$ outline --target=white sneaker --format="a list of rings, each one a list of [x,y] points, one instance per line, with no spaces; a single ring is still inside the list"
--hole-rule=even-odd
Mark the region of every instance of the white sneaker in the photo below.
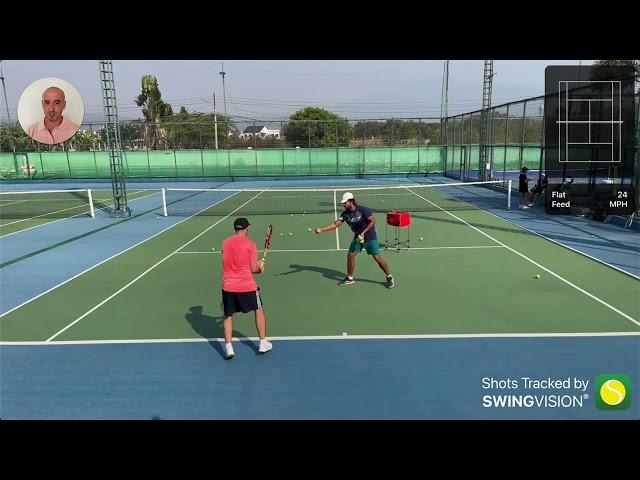
[[[225,359],[229,360],[233,358],[234,358],[235,355],[234,350],[232,344],[228,343],[230,344],[225,344],[226,353],[225,358]]]
[[[266,353],[272,350],[272,345],[269,341],[265,340],[261,340],[260,343],[258,353],[262,354]]]

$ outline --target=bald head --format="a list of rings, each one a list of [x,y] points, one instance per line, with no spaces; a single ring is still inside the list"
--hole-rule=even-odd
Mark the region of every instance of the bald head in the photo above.
[[[48,97],[52,97],[59,98],[63,101],[65,101],[65,94],[63,90],[57,87],[53,86],[48,88],[44,91],[42,95],[42,99],[43,101]]]
[[[57,87],[49,87],[42,93],[42,105],[45,116],[45,122],[56,124],[62,123],[62,113],[66,106],[65,94],[63,90]]]

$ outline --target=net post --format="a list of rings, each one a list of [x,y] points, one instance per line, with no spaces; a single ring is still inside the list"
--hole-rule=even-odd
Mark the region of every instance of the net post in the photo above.
[[[166,200],[166,189],[164,188],[162,188],[162,198],[163,210],[163,214],[166,218],[168,216]]]
[[[93,202],[92,193],[91,189],[87,189],[88,198],[90,209],[90,214],[92,218],[95,218],[95,214]]]
[[[512,179],[508,180],[508,192],[507,205],[508,209],[511,209],[511,201],[512,183]]]

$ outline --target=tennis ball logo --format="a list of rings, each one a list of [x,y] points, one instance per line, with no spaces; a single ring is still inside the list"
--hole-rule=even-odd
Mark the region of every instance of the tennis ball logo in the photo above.
[[[598,375],[595,382],[596,396],[596,405],[599,410],[624,410],[630,407],[631,394],[630,381],[628,375],[622,375],[612,374],[610,375]]]
[[[607,405],[614,406],[620,404],[624,399],[626,395],[626,390],[624,386],[619,380],[612,379],[605,382],[602,386],[600,390],[600,395],[602,399]]]

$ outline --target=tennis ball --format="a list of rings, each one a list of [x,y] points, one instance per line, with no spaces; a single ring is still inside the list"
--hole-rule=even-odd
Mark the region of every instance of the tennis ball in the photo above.
[[[293,217],[295,215],[291,214],[290,213],[290,217]]]
[[[283,235],[283,233],[280,233],[281,238]]]
[[[311,232],[313,230],[310,228],[308,228],[308,232]]]
[[[292,236],[294,234],[291,232],[289,232],[289,236]]]
[[[212,246],[211,251],[215,251],[215,248],[213,247]]]
[[[419,240],[422,241],[423,241],[423,237],[419,237]]]
[[[539,279],[540,277],[540,275],[538,274],[536,274],[535,278]]]
[[[619,381],[615,379],[612,379],[607,381],[601,386],[600,391],[600,395],[603,401],[609,405],[613,406],[617,405],[623,401],[626,395],[626,390],[623,384]]]

